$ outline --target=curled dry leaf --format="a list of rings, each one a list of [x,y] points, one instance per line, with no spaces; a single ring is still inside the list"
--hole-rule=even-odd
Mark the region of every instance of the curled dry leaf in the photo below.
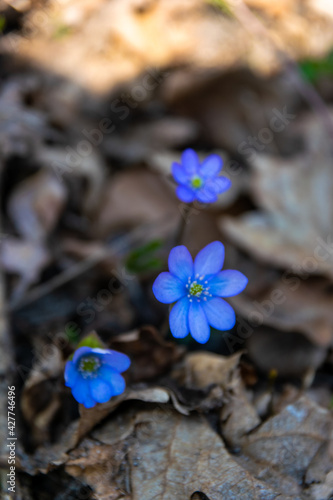
[[[266,155],[257,155],[252,163],[253,173],[251,188],[254,198],[262,211],[250,212],[236,219],[228,217],[221,219],[220,225],[223,231],[237,244],[265,262],[290,269],[290,273],[324,274],[331,278],[333,277],[333,237],[332,233],[333,217],[333,203],[332,199],[333,179],[331,172],[332,159],[330,154],[324,149],[301,154],[296,157],[284,160]]]
[[[118,500],[125,497],[121,494],[124,493],[125,478],[124,476],[123,484],[119,486],[113,481],[120,468],[125,457],[126,450],[122,441],[114,445],[100,444],[100,442],[89,439],[85,439],[76,450],[72,451],[66,464],[65,469],[67,473],[83,482],[93,488],[95,500]]]
[[[239,367],[239,362],[242,352],[239,352],[229,357],[226,357],[212,353],[206,352],[194,352],[187,355],[179,368],[174,370],[173,375],[179,383],[183,384],[189,388],[208,388],[215,384],[222,390],[218,397],[217,391],[209,391],[207,395],[202,396],[200,403],[195,407],[202,409],[222,408],[221,412],[222,430],[223,435],[228,443],[233,444],[241,436],[250,431],[261,422],[254,408],[248,400],[243,383],[240,376]]]
[[[220,415],[221,425],[221,433],[226,443],[230,446],[238,446],[240,438],[250,432],[261,423],[261,421],[255,408],[249,400],[249,398],[242,383],[240,382],[225,398],[225,405],[222,407]]]
[[[100,422],[108,415],[113,412],[122,402],[130,400],[135,400],[153,403],[166,404],[170,398],[169,391],[166,389],[161,387],[157,387],[147,388],[129,389],[119,396],[113,397],[108,403],[102,404],[98,404],[94,407],[90,409],[85,408],[83,405],[80,405],[80,419],[76,439],[76,444]]]
[[[177,381],[185,385],[186,387],[203,389],[212,384],[217,384],[226,390],[231,389],[236,385],[239,378],[238,368],[239,362],[242,352],[237,353],[230,357],[226,357],[213,353],[201,351],[191,353],[187,354],[180,368],[174,370],[173,374]]]

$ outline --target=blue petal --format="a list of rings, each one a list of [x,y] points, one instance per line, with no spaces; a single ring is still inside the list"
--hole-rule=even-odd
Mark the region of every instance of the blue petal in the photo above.
[[[188,316],[190,303],[188,298],[184,296],[184,298],[180,300],[175,304],[170,313],[169,319],[171,334],[176,338],[183,338],[187,336],[189,332],[189,325]]]
[[[156,279],[153,285],[153,292],[157,300],[161,301],[160,302],[168,304],[176,301],[182,297],[186,294],[186,289],[184,284],[177,278],[168,272],[162,272]]]
[[[89,380],[90,391],[93,398],[96,402],[100,403],[104,403],[110,400],[110,399],[114,393],[113,392],[111,385],[104,380],[100,378],[95,378]]]
[[[208,284],[209,288],[209,292],[213,295],[223,297],[228,297],[236,295],[243,291],[247,284],[248,280],[242,273],[236,270],[225,270],[215,275],[217,276],[212,277]]]
[[[211,189],[210,189],[206,186],[197,191],[196,196],[196,198],[202,203],[212,203],[216,202],[218,198],[217,197],[216,193]]]
[[[199,160],[197,154],[194,150],[190,149],[187,149],[182,153],[181,162],[185,170],[188,175],[192,175],[198,172],[200,164],[199,165]]]
[[[217,194],[219,194],[227,190],[231,187],[231,180],[227,178],[222,176],[220,177],[216,177],[210,180],[208,185],[210,189],[216,193]]]
[[[72,387],[74,386],[79,375],[74,363],[71,361],[67,361],[65,368],[64,376],[65,380],[65,385],[68,387]]]
[[[230,305],[222,299],[215,297],[208,301],[203,303],[203,308],[205,312],[208,321],[211,326],[219,330],[228,330],[232,329],[235,324],[236,319],[234,311]]]
[[[85,379],[80,376],[77,381],[75,385],[72,389],[72,393],[74,397],[79,403],[83,404],[86,408],[90,408],[94,406],[95,406],[96,402],[95,401],[92,397],[89,388],[89,380]]]
[[[204,311],[199,302],[195,300],[190,303],[189,314],[189,324],[190,332],[193,338],[198,342],[202,344],[206,343],[208,341],[210,334],[210,328]]]
[[[219,156],[215,154],[211,154],[203,161],[199,169],[200,174],[205,177],[211,177],[217,175],[220,170],[221,170],[222,166],[222,160]]]
[[[193,274],[193,261],[190,253],[186,247],[181,244],[180,246],[174,247],[171,251],[168,259],[169,271],[178,278],[185,283],[187,283],[189,277],[191,278]]]
[[[216,241],[209,244],[200,251],[196,257],[194,263],[194,269],[195,275],[198,274],[202,276],[218,273],[221,269],[223,265],[224,259],[224,246],[220,241]]]
[[[93,349],[90,347],[84,346],[79,348],[75,351],[75,352],[73,356],[73,363],[74,361],[75,365],[81,356],[91,354]]]
[[[109,365],[108,364],[104,364],[99,368],[98,373],[99,378],[101,378],[105,381],[111,384],[112,379],[114,376],[114,375],[118,373],[118,371],[114,369]]]
[[[183,166],[175,162],[172,165],[172,174],[177,183],[182,184],[186,184],[189,180],[189,176]]]
[[[124,392],[126,386],[124,378],[114,369],[107,365],[103,365],[99,370],[98,377],[108,383],[112,390],[112,396],[120,394]]]
[[[117,351],[94,348],[93,351],[96,354],[100,354],[101,356],[102,363],[110,365],[113,369],[119,372],[122,372],[128,369],[131,363],[130,358],[126,355]]]
[[[113,376],[110,382],[110,384],[112,387],[113,394],[116,396],[121,394],[125,391],[126,385],[124,378],[118,373],[116,372]]]
[[[179,186],[178,186],[176,190],[176,194],[179,199],[185,203],[189,203],[195,200],[195,191],[185,186],[181,185]]]

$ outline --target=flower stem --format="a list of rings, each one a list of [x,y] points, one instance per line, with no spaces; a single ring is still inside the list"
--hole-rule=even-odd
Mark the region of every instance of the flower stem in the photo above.
[[[189,218],[191,209],[191,205],[187,204],[183,205],[183,209],[180,222],[175,234],[174,239],[174,243],[176,246],[181,244],[184,236],[185,228],[189,221]]]

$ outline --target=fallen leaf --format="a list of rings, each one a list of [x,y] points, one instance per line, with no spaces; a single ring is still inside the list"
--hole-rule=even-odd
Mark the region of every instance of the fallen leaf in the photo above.
[[[332,240],[333,206],[332,200],[333,178],[331,174],[332,156],[324,149],[317,151],[307,151],[291,158],[283,159],[262,154],[256,156],[252,163],[253,175],[250,185],[253,197],[261,210],[247,213],[236,219],[229,217],[221,218],[220,227],[231,240],[264,262],[288,269],[290,273],[301,274],[324,274],[332,278],[333,249]]]
[[[151,163],[151,157],[164,151],[168,154],[169,149],[184,146],[194,141],[198,137],[199,128],[195,121],[179,117],[168,116],[146,123],[142,123],[138,126],[133,126],[123,134],[113,135],[105,139],[103,146],[106,155],[109,157],[125,163],[141,163],[139,162]]]
[[[297,481],[302,481],[312,461],[323,444],[330,438],[333,427],[332,413],[302,396],[298,401],[285,407],[279,414],[270,418],[248,436],[242,438],[242,452],[259,463],[275,468],[283,475],[294,477]]]
[[[230,302],[245,319],[244,329],[246,338],[251,338],[252,333],[261,325],[267,325],[285,332],[299,332],[305,335],[309,341],[321,347],[331,346],[333,333],[332,326],[333,312],[331,307],[332,301],[332,291],[330,282],[326,280],[311,279],[307,281],[285,272],[283,275],[273,281],[266,287],[251,286],[239,296],[231,298]],[[303,342],[308,353],[308,361],[316,368],[321,361],[320,351]],[[299,358],[299,368],[302,372],[305,363]],[[290,343],[294,343],[296,350],[295,336],[290,336]],[[285,335],[280,338],[287,340],[287,336]],[[314,358],[310,352],[313,352]]]
[[[23,417],[29,426],[32,442],[36,445],[50,440],[50,424],[61,406],[61,393],[59,381],[63,373],[63,363],[61,351],[54,345],[43,346],[48,348],[44,349],[36,360],[24,384],[22,392],[20,404]],[[26,377],[26,373],[19,367],[20,373],[22,377]]]
[[[281,498],[279,491],[256,479],[234,461],[227,451],[221,439],[202,416],[194,415],[186,417],[170,412],[166,415],[161,411],[155,414],[153,419],[148,412],[137,415],[137,420],[150,423],[142,432],[138,429],[136,433],[136,439],[128,452],[131,472],[132,499],[137,500],[141,499],[150,500],[156,499],[189,498],[196,492],[201,492],[212,500],[230,500],[241,498],[245,500],[255,499],[270,500]]]
[[[174,370],[174,377],[177,377],[178,382],[183,383],[186,387],[203,389],[212,384],[218,384],[226,390],[234,387],[239,376],[238,371],[239,360],[243,352],[237,353],[229,357],[225,357],[214,353],[198,351],[186,355],[182,366],[178,370]]]
[[[230,446],[238,447],[240,438],[247,434],[259,425],[261,421],[254,406],[250,401],[248,396],[242,383],[240,381],[236,387],[225,396],[225,403],[221,410],[220,417],[222,435],[226,443]]]
[[[111,343],[111,348],[127,354],[132,361],[130,368],[126,373],[130,383],[136,383],[140,381],[152,380],[159,376],[164,375],[172,365],[181,359],[185,352],[184,347],[179,346],[172,342],[168,342],[163,339],[155,328],[151,326],[145,326],[137,330],[120,335],[113,339]]]
[[[20,235],[26,240],[36,242],[43,242],[56,225],[63,209],[67,198],[67,191],[66,186],[62,183],[51,173],[45,170],[41,170],[18,184],[10,196],[8,203],[8,213]]]
[[[324,362],[326,355],[326,348],[315,345],[302,335],[298,333],[278,331],[266,328],[258,328],[249,338],[246,345],[249,355],[256,366],[266,374],[275,369],[279,376],[286,377],[303,377],[310,369],[315,370]]]
[[[126,450],[123,441],[113,445],[101,444],[97,441],[89,439],[85,439],[78,448],[71,452],[65,466],[66,472],[76,478],[92,487],[94,491],[94,498],[97,500],[117,500],[123,497],[124,489],[116,485],[113,479],[117,474],[125,458]],[[123,479],[123,486],[125,486],[125,476]]]
[[[128,229],[145,223],[160,221],[166,217],[174,221],[176,228],[181,214],[178,208],[178,204],[176,196],[170,191],[166,190],[164,180],[155,174],[143,169],[136,169],[115,174],[113,178],[106,183],[100,210],[94,221],[95,233],[100,237],[106,237],[113,231],[126,228]],[[131,203],[127,202],[131,199]]]
[[[0,249],[0,261],[4,270],[8,273],[18,274],[20,280],[14,286],[11,299],[13,301],[19,300],[25,293],[32,283],[36,283],[39,279],[42,271],[51,261],[51,256],[49,251],[43,243],[26,240],[22,240],[12,237],[8,237],[1,242]]]
[[[75,81],[80,85],[100,94],[107,92],[117,83],[135,78],[131,94],[125,94],[123,103],[130,103],[126,107],[130,111],[148,98],[161,81],[151,67],[168,68],[174,66],[194,67],[206,72],[217,67],[224,71],[241,67],[248,67],[263,74],[274,72],[281,67],[281,57],[272,50],[270,44],[264,44],[259,36],[250,41],[248,31],[235,21],[232,6],[227,8],[229,15],[223,13],[224,3],[218,3],[217,7],[197,1],[177,3],[160,1],[136,2],[112,3],[101,1],[80,3],[73,1],[63,6],[60,13],[57,4],[51,4],[46,10],[37,5],[25,19],[24,29],[43,13],[47,19],[33,37],[20,38],[17,48],[21,57],[32,61],[37,65]],[[284,2],[288,7],[288,19],[281,15],[282,7],[276,7],[267,2],[261,2],[260,18],[266,27],[292,57],[297,60],[305,55],[316,57],[332,47],[332,19],[321,10],[308,7],[301,13],[293,2]],[[61,39],[61,45],[57,37],[57,22],[68,29],[68,34]],[[136,78],[148,68],[155,78]],[[117,19],[117,23],[109,24],[108,19]],[[318,25],[321,30],[321,36],[318,40]],[[114,112],[121,111],[120,103]],[[82,68],[78,75],[76,68]],[[2,44],[6,46],[6,36]],[[60,47],[62,56],[58,58]],[[98,34],[98,40],[93,36]]]
[[[96,151],[91,151],[89,155],[78,153],[75,147],[70,150],[59,148],[53,148],[42,147],[38,153],[38,162],[53,175],[62,186],[66,186],[65,180],[72,180],[77,184],[80,180],[84,182],[83,194],[76,202],[81,208],[84,214],[90,216],[94,215],[100,204],[101,199],[105,187],[106,171],[106,167],[104,161]]]

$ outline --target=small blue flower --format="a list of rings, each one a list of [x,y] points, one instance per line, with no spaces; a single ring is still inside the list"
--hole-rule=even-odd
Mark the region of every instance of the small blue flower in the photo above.
[[[162,272],[156,279],[153,285],[153,291],[155,296],[160,302],[168,304],[176,302],[170,313],[169,322],[172,335],[177,338],[184,338],[189,332],[196,341],[203,344],[208,341],[210,334],[210,326],[219,330],[230,330],[235,324],[235,313],[231,306],[220,297],[228,297],[233,296],[243,291],[247,284],[248,280],[242,273],[236,270],[227,270],[221,271],[224,260],[224,246],[219,240],[209,244],[200,251],[193,262],[192,258],[187,248],[183,245],[173,248],[169,255],[168,263],[170,272]]]
[[[218,199],[217,195],[229,189],[231,185],[231,181],[225,177],[219,176],[222,166],[222,160],[218,155],[214,154],[209,155],[201,164],[197,154],[193,149],[187,149],[182,153],[181,164],[175,162],[172,165],[172,173],[175,180],[179,185],[176,191],[178,198],[185,203],[189,203],[195,200],[204,203],[214,203]]]
[[[90,408],[96,405],[96,403],[104,403],[110,400],[111,397],[123,393],[125,389],[125,382],[120,373],[128,369],[130,365],[130,359],[124,354],[113,350],[85,347],[77,348],[71,361],[67,361],[65,369],[65,385],[71,388],[73,396],[78,402],[83,404],[86,408]]]

